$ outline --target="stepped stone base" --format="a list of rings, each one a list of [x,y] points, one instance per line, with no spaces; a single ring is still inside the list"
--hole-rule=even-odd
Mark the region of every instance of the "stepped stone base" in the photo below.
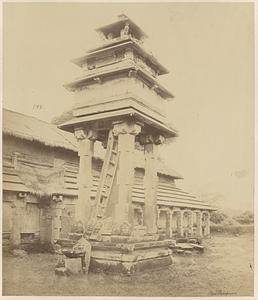
[[[90,270],[94,272],[99,272],[114,273],[125,274],[130,275],[136,272],[146,271],[157,268],[163,268],[169,266],[172,262],[172,250],[167,247],[171,244],[171,241],[158,241],[154,242],[150,242],[118,244],[98,242],[93,243],[90,266]]]
[[[122,238],[118,243],[116,238],[116,242],[95,241],[91,241],[92,251],[91,249],[90,271],[95,272],[99,272],[123,274],[129,275],[138,272],[145,271],[157,268],[163,268],[172,264],[172,251],[170,248],[176,244],[174,240],[151,241],[131,242],[122,242]],[[59,244],[64,248],[69,249],[77,242],[70,239],[59,240]]]

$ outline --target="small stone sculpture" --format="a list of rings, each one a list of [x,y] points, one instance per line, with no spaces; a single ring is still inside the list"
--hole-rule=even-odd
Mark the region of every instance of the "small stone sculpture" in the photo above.
[[[85,254],[81,256],[82,263],[82,267],[83,273],[88,273],[90,263],[91,251],[91,245],[89,241],[83,237],[81,239],[80,238],[74,247],[73,246],[73,251],[76,255],[76,253],[81,254]]]
[[[124,28],[121,30],[120,35],[121,38],[125,38],[129,36],[129,23],[126,23]]]

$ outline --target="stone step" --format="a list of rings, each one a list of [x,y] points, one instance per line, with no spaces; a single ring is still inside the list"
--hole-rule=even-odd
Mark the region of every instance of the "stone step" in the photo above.
[[[199,251],[202,252],[204,251],[204,246],[196,244],[191,244],[189,245],[193,246],[194,249]]]
[[[69,239],[58,239],[57,244],[61,245],[63,247],[73,247],[76,241]]]
[[[69,233],[68,236],[69,234],[69,239],[74,240],[72,241],[76,241],[80,239],[83,235],[82,233]]]

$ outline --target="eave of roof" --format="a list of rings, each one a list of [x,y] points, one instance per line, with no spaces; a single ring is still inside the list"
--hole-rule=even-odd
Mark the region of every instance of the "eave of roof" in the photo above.
[[[108,77],[109,76],[126,72],[131,71],[129,70],[135,71],[152,86],[156,85],[156,91],[161,94],[164,99],[170,99],[174,98],[173,94],[160,84],[157,79],[154,78],[140,66],[135,63],[131,60],[123,60],[123,61],[93,70],[88,72],[84,75],[73,81],[64,85],[64,87],[71,91],[74,91],[79,88],[83,87],[85,83],[90,82],[91,84],[95,82],[95,78],[99,77],[100,78]]]
[[[138,43],[135,42],[132,38],[122,39],[119,38],[114,41],[109,42],[101,46],[88,51],[88,53],[80,57],[73,59],[72,62],[81,67],[82,67],[85,62],[86,64],[87,59],[94,57],[98,57],[97,56],[109,51],[116,50],[120,50],[129,46],[131,46],[137,53],[146,58],[155,66],[157,67],[159,71],[159,75],[162,75],[170,73],[169,72],[166,67],[161,64],[151,53],[145,49]]]
[[[93,120],[102,119],[111,119],[125,117],[135,118],[147,124],[155,127],[160,130],[162,130],[163,134],[168,138],[177,136],[177,131],[166,124],[164,124],[154,119],[149,116],[144,114],[139,111],[138,111],[132,107],[127,107],[122,109],[112,111],[108,111],[96,114],[93,114],[75,118],[71,120],[59,125],[59,128],[72,132],[74,131],[74,127],[86,123],[90,124],[89,123],[95,121]]]

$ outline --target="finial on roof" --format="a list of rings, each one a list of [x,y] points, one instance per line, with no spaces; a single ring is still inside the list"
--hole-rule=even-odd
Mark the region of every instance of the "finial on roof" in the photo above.
[[[108,24],[97,29],[96,31],[101,35],[102,39],[110,40],[120,38],[125,38],[130,37],[140,42],[142,42],[147,36],[138,25],[135,24],[128,16],[123,13],[119,15],[118,16],[118,20],[113,23],[109,24]]]
[[[124,20],[129,18],[123,13],[119,15],[118,14],[118,18],[121,20]]]

